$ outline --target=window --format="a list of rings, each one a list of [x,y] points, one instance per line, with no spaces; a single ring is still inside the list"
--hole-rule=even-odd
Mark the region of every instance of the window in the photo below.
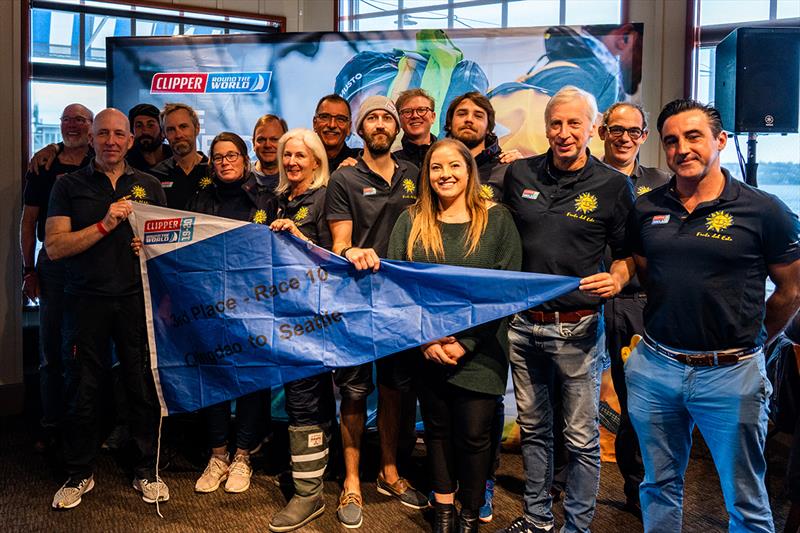
[[[285,24],[284,20],[275,17],[245,18],[228,15],[146,7],[92,0],[30,0],[30,46],[31,76],[29,85],[30,105],[29,147],[32,153],[49,143],[60,140],[59,116],[65,106],[76,101],[84,104],[96,113],[106,106],[105,78],[106,56],[106,38],[135,36],[210,35],[281,31]]]
[[[736,0],[698,0],[701,41],[694,54],[692,81],[692,96],[703,102],[714,103],[715,50],[716,44],[737,27],[753,25],[783,27],[800,25],[800,19],[791,17],[800,17],[800,2],[779,0],[758,0],[743,2]],[[794,134],[759,134],[757,138],[758,186],[762,189],[778,196],[796,213],[800,214],[800,135]],[[735,139],[731,134],[727,147],[721,154],[722,165],[735,177],[743,179],[738,160]],[[743,158],[747,157],[747,135],[740,134],[738,139]],[[800,68],[796,65],[786,68]]]
[[[339,31],[357,31],[436,28],[499,28],[566,24],[570,25],[593,24],[620,24],[622,16],[622,0],[485,0],[481,1],[449,0],[340,0]]]

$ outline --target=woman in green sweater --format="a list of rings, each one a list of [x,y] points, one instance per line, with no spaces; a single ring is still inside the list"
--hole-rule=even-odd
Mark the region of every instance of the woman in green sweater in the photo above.
[[[434,531],[441,533],[478,531],[478,509],[483,503],[486,478],[492,459],[491,427],[498,395],[504,394],[508,370],[505,320],[497,320],[426,344],[408,356],[419,357],[418,388],[428,454],[430,460],[436,512]],[[476,164],[467,147],[455,139],[443,139],[431,146],[423,164],[418,201],[398,218],[390,239],[389,258],[479,268],[518,270],[521,262],[521,247],[519,235],[507,208],[482,198]],[[461,511],[456,530],[454,500],[457,487]]]

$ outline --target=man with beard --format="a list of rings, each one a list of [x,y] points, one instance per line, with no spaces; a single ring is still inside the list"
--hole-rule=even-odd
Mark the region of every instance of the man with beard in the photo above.
[[[392,229],[401,212],[416,200],[418,169],[410,163],[395,159],[389,151],[399,131],[399,120],[395,104],[387,97],[375,95],[366,99],[359,110],[356,130],[366,144],[355,165],[338,169],[330,178],[326,200],[326,211],[333,239],[333,251],[353,263],[358,270],[379,269],[380,257],[386,255]],[[373,389],[372,363],[334,371],[334,380],[341,394],[341,428],[346,473],[337,516],[346,528],[358,528],[362,522],[362,501],[359,476],[360,445],[365,423],[366,399]],[[377,484],[378,492],[399,498],[402,504],[415,509],[427,507],[427,498],[399,476],[396,465],[401,399],[402,392],[411,392],[411,373],[404,367],[402,358],[388,356],[376,362],[379,387],[378,426],[381,450],[381,463]]]
[[[288,126],[284,119],[272,114],[266,114],[259,118],[254,126],[253,137],[253,146],[257,159],[254,166],[258,183],[272,192],[278,184],[279,176],[277,157],[277,149],[279,138],[288,131]]]
[[[637,277],[633,277],[617,296],[606,301],[604,311],[607,345],[611,362],[611,376],[620,405],[620,420],[615,439],[615,448],[617,463],[624,480],[624,491],[626,498],[626,510],[640,517],[639,487],[644,475],[636,434],[631,423],[627,407],[627,391],[621,349],[629,345],[634,334],[643,334],[643,314],[647,299],[644,290]],[[604,162],[630,178],[636,197],[668,183],[669,174],[657,168],[651,168],[640,165],[637,158],[641,145],[647,140],[648,134],[645,112],[638,104],[619,102],[609,107],[603,115],[602,124],[597,132],[604,143]],[[611,264],[611,252],[607,250],[605,264]]]
[[[335,94],[331,94],[322,97],[317,105],[313,121],[313,129],[321,139],[326,150],[330,172],[335,171],[346,158],[357,158],[359,151],[351,148],[344,143],[350,134],[351,124],[351,111],[348,101]]]
[[[23,264],[23,294],[31,300],[39,299],[40,353],[40,390],[42,410],[41,428],[42,434],[36,445],[43,448],[52,446],[57,438],[61,425],[69,369],[64,368],[67,354],[66,343],[62,336],[62,323],[64,312],[64,264],[50,259],[44,247],[40,249],[34,268],[36,241],[44,243],[49,198],[54,183],[63,175],[88,165],[93,153],[89,145],[89,132],[93,119],[93,113],[82,104],[70,104],[64,109],[60,120],[63,148],[49,169],[39,168],[39,173],[27,172],[20,235]]]
[[[502,152],[497,137],[493,132],[495,124],[495,112],[488,98],[481,93],[473,91],[462,95],[453,100],[447,110],[445,130],[449,136],[462,142],[469,148],[478,166],[481,184],[481,193],[487,199],[499,201],[502,197],[504,175],[507,165],[523,156],[515,149],[507,153]]]
[[[159,120],[159,111],[156,106],[145,103],[139,103],[129,111],[128,117],[134,134],[134,145],[127,155],[127,161],[133,167],[144,172],[150,172],[151,168],[172,156],[172,151],[169,145],[164,144],[164,137]]]
[[[120,111],[109,108],[100,112],[93,123],[89,139],[95,150],[95,157],[88,165],[57,180],[53,188],[49,205],[45,246],[51,259],[65,261],[65,292],[68,296],[67,314],[72,325],[72,357],[75,363],[75,398],[68,404],[64,435],[65,470],[69,478],[53,497],[52,508],[71,509],[81,503],[82,496],[94,488],[93,467],[99,446],[101,386],[109,367],[112,341],[121,366],[123,381],[129,401],[130,425],[139,454],[133,486],[147,503],[169,500],[168,487],[156,475],[157,428],[159,411],[153,381],[149,368],[145,312],[139,261],[131,247],[133,232],[127,220],[132,211],[132,201],[161,205],[165,203],[164,192],[156,179],[127,165],[125,157],[133,142],[127,117]]]
[[[401,141],[402,148],[394,152],[396,158],[408,161],[420,168],[429,148],[437,139],[430,131],[436,119],[435,106],[435,101],[427,92],[419,88],[402,91],[396,99],[396,104],[403,134]]]
[[[151,169],[151,173],[158,178],[166,194],[168,207],[175,209],[185,209],[188,201],[194,193],[206,180],[210,180],[208,160],[206,156],[197,150],[196,142],[200,127],[198,115],[190,106],[180,103],[167,103],[160,114],[161,128],[169,142],[173,155]]]

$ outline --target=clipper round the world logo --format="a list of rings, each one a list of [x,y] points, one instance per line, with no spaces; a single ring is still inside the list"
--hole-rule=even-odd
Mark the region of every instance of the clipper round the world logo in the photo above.
[[[157,73],[152,77],[150,94],[204,94],[218,93],[223,94],[260,94],[268,91],[272,75],[271,71],[264,72],[221,72],[199,73]]]

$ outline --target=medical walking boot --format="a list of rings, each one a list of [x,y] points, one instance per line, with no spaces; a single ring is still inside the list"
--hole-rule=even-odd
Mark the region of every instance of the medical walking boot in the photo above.
[[[329,429],[327,424],[323,426],[289,426],[289,434],[292,474],[295,493],[286,506],[273,517],[269,525],[270,530],[277,533],[292,531],[303,526],[322,515],[325,508],[323,493],[323,479],[328,459],[328,449]]]

